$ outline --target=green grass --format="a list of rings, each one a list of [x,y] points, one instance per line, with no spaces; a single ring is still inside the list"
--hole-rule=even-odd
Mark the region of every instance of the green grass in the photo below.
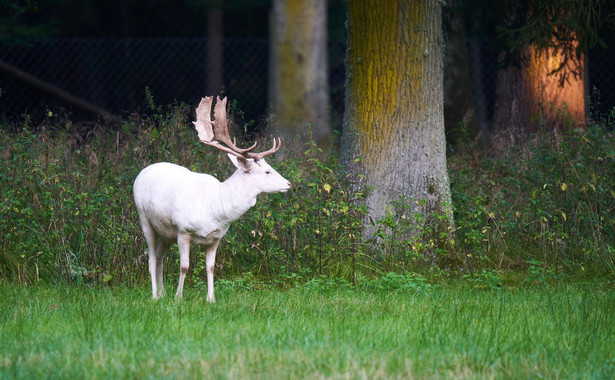
[[[615,378],[615,293],[603,284],[579,285],[561,284],[494,291],[480,291],[459,283],[441,285],[422,292],[407,290],[385,291],[347,288],[320,290],[299,287],[288,290],[240,290],[222,286],[217,288],[217,304],[206,304],[204,292],[189,288],[183,302],[175,302],[171,296],[154,303],[147,288],[54,286],[50,285],[24,287],[0,281],[0,378],[72,378],[95,379],[125,378],[138,379],[150,378],[243,379],[329,378],[372,379],[418,378]]]

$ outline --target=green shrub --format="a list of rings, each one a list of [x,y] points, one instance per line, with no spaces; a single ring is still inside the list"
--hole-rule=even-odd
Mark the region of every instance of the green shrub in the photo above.
[[[497,160],[480,156],[467,150],[448,159],[456,228],[456,243],[446,247],[438,246],[437,214],[427,217],[412,211],[420,200],[399,199],[380,220],[374,221],[377,236],[366,240],[361,233],[366,210],[361,204],[364,191],[350,191],[352,178],[344,175],[336,154],[328,157],[311,141],[303,151],[286,151],[284,160],[272,163],[294,185],[291,192],[258,197],[258,203],[230,228],[219,249],[216,274],[222,285],[235,286],[232,279],[243,278],[243,285],[267,282],[288,286],[303,284],[325,288],[339,283],[354,284],[380,278],[377,286],[423,286],[418,273],[428,273],[435,265],[473,281],[478,287],[495,288],[501,286],[502,270],[518,270],[531,283],[542,283],[561,277],[563,271],[599,267],[615,278],[615,157],[614,118],[558,135],[539,136],[531,143]],[[134,115],[114,130],[100,125],[73,125],[68,118],[52,114],[37,127],[28,119],[0,128],[0,193],[0,277],[29,283],[40,280],[115,283],[147,283],[147,254],[132,197],[132,184],[139,171],[152,162],[170,161],[224,180],[234,169],[225,155],[201,145],[190,123],[190,109],[184,105],[157,107],[151,98],[151,115]],[[192,273],[186,280],[197,286],[205,286],[204,249],[194,245],[191,256]],[[173,247],[164,266],[168,277],[174,282],[179,272],[177,249]]]
[[[607,123],[593,123],[583,130],[574,129],[557,135],[539,135],[527,146],[515,148],[499,159],[477,159],[469,155],[453,157],[449,162],[458,241],[460,245],[460,257],[469,272],[494,269],[536,267],[536,263],[541,263],[556,275],[559,269],[572,269],[594,263],[612,263],[611,247],[615,246],[615,139],[612,121]]]

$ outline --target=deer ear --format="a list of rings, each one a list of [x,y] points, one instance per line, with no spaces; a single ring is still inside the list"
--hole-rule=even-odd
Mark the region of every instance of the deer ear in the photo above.
[[[228,154],[228,156],[235,166],[235,167],[243,169],[246,172],[250,172],[251,168],[251,160],[248,159],[243,157],[238,157],[231,154]]]

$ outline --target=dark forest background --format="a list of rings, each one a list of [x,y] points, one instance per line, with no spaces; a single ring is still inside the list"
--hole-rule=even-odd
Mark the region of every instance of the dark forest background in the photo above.
[[[0,71],[0,113],[5,120],[27,113],[32,117],[44,117],[48,110],[68,109],[76,119],[91,120],[102,112],[121,116],[146,110],[149,101],[145,88],[158,104],[186,103],[194,106],[203,94],[210,91],[205,63],[208,53],[207,41],[213,38],[224,38],[219,88],[235,100],[235,108],[241,111],[241,123],[256,125],[268,116],[272,96],[269,92],[272,1],[212,0],[163,1],[129,0],[117,1],[24,0],[0,2],[0,62],[10,66]],[[510,1],[495,6],[467,0],[449,2],[443,12],[447,50],[463,44],[462,55],[452,53],[445,63],[445,88],[446,126],[450,141],[455,141],[460,123],[465,123],[473,136],[481,130],[488,135],[498,128],[493,126],[498,71],[515,62],[502,62],[500,55],[516,43],[505,33],[504,14],[510,10]],[[612,62],[615,58],[612,1],[597,1],[601,8],[601,21],[596,23],[591,35],[595,40],[586,46],[585,75],[585,97],[592,100],[595,111],[608,112],[615,104],[615,98],[611,90],[615,84]],[[327,66],[331,107],[329,118],[333,130],[340,130],[344,111],[346,4],[344,0],[328,0],[327,5]],[[11,68],[99,108],[92,112],[32,82],[24,82]],[[474,121],[467,123],[467,101],[462,99],[473,99],[475,110]],[[217,33],[212,37],[212,19],[216,22]],[[552,4],[554,0],[522,2]]]

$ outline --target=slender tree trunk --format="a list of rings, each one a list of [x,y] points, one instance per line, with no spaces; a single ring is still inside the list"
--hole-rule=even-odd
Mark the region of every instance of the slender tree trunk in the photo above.
[[[492,147],[492,152],[498,156],[507,146],[524,144],[532,134],[540,130],[559,131],[573,127],[585,127],[585,89],[582,76],[584,59],[582,57],[574,66],[580,69],[574,71],[565,64],[559,72],[555,72],[564,62],[563,56],[552,48],[538,49],[534,45],[526,49],[527,62],[520,67],[508,67],[498,73],[496,92],[496,108],[494,118],[494,129]]]
[[[483,56],[481,49],[481,42],[475,39],[468,42],[468,61],[471,80],[471,84],[473,103],[475,107],[475,114],[481,135],[481,139],[484,147],[488,148],[491,135],[490,126],[490,117],[488,110],[486,94],[487,90],[482,66]]]
[[[207,19],[207,59],[206,63],[207,71],[207,76],[206,93],[210,96],[219,94],[222,88],[223,80],[223,11],[220,9],[213,9],[209,11]]]
[[[473,92],[470,79],[469,56],[466,45],[466,33],[462,13],[455,9],[454,3],[448,1],[448,15],[449,29],[444,58],[444,115],[446,135],[449,144],[458,145],[466,138],[475,138],[481,133],[472,96],[468,96]]]
[[[308,135],[306,125],[310,124],[314,140],[325,145],[330,137],[330,129],[328,121],[329,107],[327,52],[326,11],[326,0],[274,0],[271,24],[272,35],[271,40],[270,88],[269,93],[277,123],[278,130],[289,141],[298,134],[304,142]]]
[[[424,213],[428,220],[433,213],[444,215],[437,232],[450,232],[453,225],[452,215],[449,208],[451,200],[446,161],[443,108],[443,44],[440,1],[436,0],[421,1],[405,0],[392,3],[385,0],[355,0],[348,3],[348,33],[346,109],[342,139],[342,161],[349,172],[362,174],[363,182],[358,185],[371,187],[366,199],[370,219],[378,219],[385,214],[387,206],[401,197],[415,201],[416,211]],[[368,234],[371,227],[366,223]]]

